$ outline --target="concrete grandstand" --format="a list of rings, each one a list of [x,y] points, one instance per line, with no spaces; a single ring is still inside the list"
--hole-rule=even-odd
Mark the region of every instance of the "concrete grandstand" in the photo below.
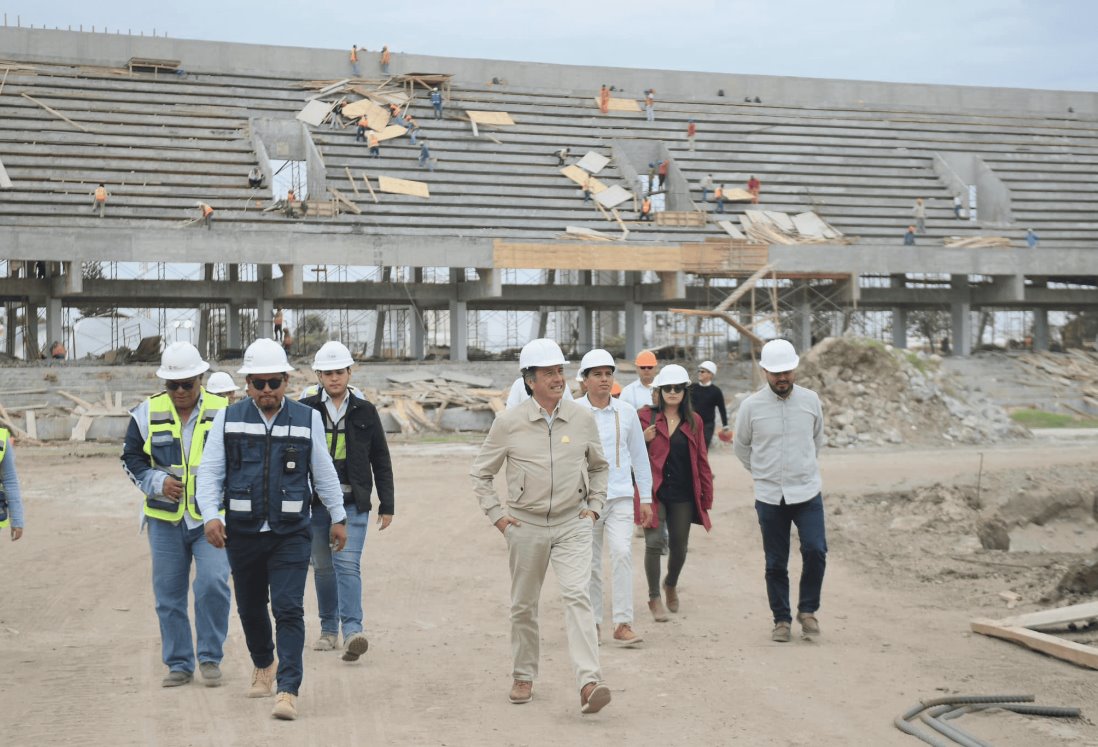
[[[646,346],[645,312],[714,308],[740,288],[735,304],[724,304],[745,335],[764,320],[781,321],[799,350],[819,331],[839,330],[852,309],[889,314],[893,343],[906,348],[908,310],[950,310],[954,353],[966,355],[974,342],[974,310],[1024,311],[1036,349],[1048,348],[1050,311],[1093,311],[1098,308],[1098,101],[1096,93],[912,85],[614,69],[394,54],[393,75],[415,93],[408,110],[418,119],[437,163],[431,172],[418,165],[419,146],[402,137],[384,142],[375,160],[353,130],[304,125],[294,117],[322,86],[351,78],[346,52],[3,27],[0,31],[0,159],[11,183],[0,191],[0,259],[8,261],[0,296],[7,306],[7,351],[14,351],[17,323],[45,312],[47,340],[64,339],[64,309],[82,306],[221,308],[227,321],[221,347],[238,350],[253,337],[269,335],[272,309],[408,309],[411,356],[424,357],[429,324],[444,325],[451,359],[466,360],[471,314],[490,309],[573,310],[581,350],[600,343],[599,332],[621,323],[627,356]],[[632,199],[621,207],[628,234],[624,240],[580,241],[564,233],[569,226],[619,238],[621,224],[559,173],[554,151],[566,147],[577,157],[593,150],[612,159],[597,179],[640,193],[648,164],[667,159],[669,176],[662,192],[667,210],[700,216],[681,226],[636,221]],[[818,214],[850,239],[842,244],[770,244],[733,239],[716,221],[735,220],[748,209]],[[330,188],[354,205],[331,217],[289,218],[268,208],[275,159],[302,162],[310,200],[330,200]],[[92,261],[202,264],[200,280],[84,277]],[[729,203],[720,216],[698,186],[707,173],[720,185],[741,189],[751,174],[763,181],[760,204]],[[640,100],[649,86],[658,92],[655,122],[646,121],[643,111],[599,113],[594,96],[603,82],[615,86],[614,96]],[[372,193],[357,179],[367,173],[428,183],[430,198]],[[337,282],[306,266],[404,267],[396,277],[382,270],[373,282]],[[407,75],[450,75],[444,118],[433,120],[426,92]],[[466,110],[505,111],[516,125],[473,133]],[[912,247],[901,244],[916,198],[925,198],[927,230]],[[942,240],[978,236],[1011,238],[1011,247],[949,248]],[[212,231],[186,225],[200,200],[216,209]],[[93,215],[90,195],[101,181],[111,193],[106,218]],[[181,72],[127,68],[133,59],[178,61]],[[367,55],[360,78],[367,89],[388,80]],[[545,270],[542,283],[515,283],[515,270]],[[265,172],[265,188],[250,189],[246,176],[253,165]],[[39,349],[37,325],[25,325],[28,351]],[[693,150],[684,136],[692,119],[699,129]],[[758,281],[759,297],[743,292],[746,278]],[[1024,241],[1030,227],[1041,239],[1033,250]],[[964,196],[962,218],[954,214],[954,195]]]

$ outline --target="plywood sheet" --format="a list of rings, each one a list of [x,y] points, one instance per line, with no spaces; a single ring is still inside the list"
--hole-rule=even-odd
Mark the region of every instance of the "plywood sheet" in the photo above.
[[[407,132],[407,128],[397,125],[389,125],[381,131],[377,133],[377,138],[379,142],[381,142],[399,137],[403,135]]]
[[[582,188],[587,182],[590,177],[591,184],[591,192],[596,195],[608,189],[606,185],[598,180],[590,176],[587,172],[573,164],[560,169],[560,173],[573,181]]]
[[[813,212],[806,212],[793,216],[793,222],[799,235],[811,238],[832,238],[829,227]]]
[[[356,120],[364,114],[367,118],[370,129],[380,132],[388,126],[390,116],[389,110],[380,106],[368,99],[363,99],[344,106],[342,113],[343,117]]]
[[[641,108],[638,102],[632,99],[610,98],[608,105],[609,111],[640,112]],[[595,100],[597,106],[599,103],[599,99],[596,95]]]
[[[787,233],[791,233],[795,231],[795,226],[793,221],[788,214],[778,211],[764,211],[765,216],[782,231]]]
[[[493,111],[482,111],[466,110],[471,120],[480,125],[494,125],[505,126],[514,125],[515,123],[509,114],[505,112]]]
[[[609,163],[610,159],[591,150],[581,159],[575,164],[589,173],[594,174],[598,173]]]
[[[313,100],[308,102],[304,108],[295,115],[296,119],[312,126],[320,126],[324,121],[333,108],[334,103],[317,100]]]
[[[9,189],[13,187],[13,185],[1,161],[0,163],[0,188]]]
[[[721,227],[730,236],[736,239],[744,239],[745,237],[741,231],[739,231],[731,221],[724,220],[722,221],[717,221],[717,225]]]
[[[425,198],[430,198],[428,184],[424,182],[400,179],[379,175],[378,178],[380,191],[389,193],[410,195]]]
[[[727,202],[750,202],[753,200],[753,196],[747,190],[736,188],[731,189],[726,189],[724,192],[724,200]]]
[[[617,185],[615,185],[605,190],[595,194],[594,198],[598,203],[607,208],[613,208],[627,201],[632,199],[632,193]]]

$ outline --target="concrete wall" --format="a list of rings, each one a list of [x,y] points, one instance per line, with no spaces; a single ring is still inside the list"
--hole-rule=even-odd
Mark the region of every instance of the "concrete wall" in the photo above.
[[[310,199],[317,200],[327,199],[327,179],[324,159],[312,138],[307,126],[299,122],[305,149],[305,156],[307,171],[307,194]]]
[[[714,98],[719,88],[734,102],[748,95],[760,97],[764,104],[806,104],[815,106],[896,107],[906,110],[921,108],[1001,113],[1005,110],[1039,112],[1067,116],[1068,106],[1081,115],[1098,115],[1098,93],[962,86],[949,86],[657,70],[644,70],[475,59],[463,59],[393,53],[392,73],[433,72],[454,74],[456,82],[483,85],[497,76],[518,87],[595,92],[603,82],[639,98],[646,87],[673,97]],[[185,69],[196,72],[254,74],[302,79],[339,78],[351,75],[346,49],[329,50],[47,30],[6,27],[0,30],[0,49],[6,59],[89,65],[123,66],[133,56],[180,59]],[[375,53],[362,55],[361,71],[364,76],[381,76]]]
[[[946,183],[952,193],[960,193],[965,204],[968,204],[968,185],[975,185],[977,197],[977,214],[980,221],[986,224],[1008,225],[1013,222],[1012,200],[1010,190],[994,171],[980,156],[968,153],[944,152],[934,154],[933,168]]]

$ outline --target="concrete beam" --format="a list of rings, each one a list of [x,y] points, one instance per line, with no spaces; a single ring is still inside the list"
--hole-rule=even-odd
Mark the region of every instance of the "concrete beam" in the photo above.
[[[300,296],[303,294],[303,265],[279,264],[280,269],[282,273],[282,291],[280,295],[289,297]]]
[[[996,276],[992,278],[992,283],[990,287],[984,286],[980,288],[980,302],[984,304],[1006,304],[1021,303],[1025,301],[1025,278],[1021,275],[1011,275],[1007,276]]]
[[[660,281],[660,298],[665,301],[680,300],[687,298],[687,291],[685,281],[685,273],[681,272],[659,272],[658,274]]]
[[[1049,275],[1051,270],[1058,276],[1098,276],[1098,253],[1091,248],[1032,250],[1021,248],[955,249],[931,246],[904,247],[892,244],[828,245],[825,251],[818,245],[770,246],[769,262],[778,268],[778,272],[847,273],[889,275],[899,273],[925,273],[929,271],[952,274],[978,275]]]

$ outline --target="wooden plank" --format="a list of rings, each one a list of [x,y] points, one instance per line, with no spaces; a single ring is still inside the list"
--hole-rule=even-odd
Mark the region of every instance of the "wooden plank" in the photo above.
[[[714,311],[691,309],[686,309],[670,308],[669,312],[692,316],[697,316],[713,318],[720,318],[754,343],[758,345],[762,345],[766,342],[758,336],[754,332],[727,313]]]
[[[660,211],[655,213],[655,223],[658,225],[688,227],[701,227],[707,225],[707,215],[699,211]]]
[[[589,151],[578,161],[574,165],[579,167],[592,174],[597,174],[610,163],[610,159],[593,151]]]
[[[617,237],[612,237],[595,230],[583,227],[567,226],[564,232],[571,236],[576,236],[582,238],[586,238],[605,241],[615,240]]]
[[[487,125],[508,126],[515,125],[514,121],[508,113],[497,111],[487,111],[465,110],[471,121],[479,125]]]
[[[371,185],[367,174],[364,171],[362,174],[362,178],[369,192],[375,203],[379,203],[379,200]]]
[[[1010,641],[1075,664],[1092,669],[1098,669],[1098,648],[1020,627],[1005,626],[996,621],[985,619],[972,620],[970,626],[973,632]]]
[[[1022,627],[1026,628],[1057,625],[1065,625],[1098,617],[1098,602],[1091,602],[1019,615],[999,620],[998,624],[1008,627]]]
[[[716,223],[731,236],[736,239],[744,239],[745,237],[734,225],[731,221],[723,220]]]
[[[2,161],[0,161],[0,188],[9,189],[13,187],[13,185],[3,165]]]
[[[351,186],[356,196],[360,196],[360,192],[358,188],[355,180],[348,166],[345,166],[345,171]]]
[[[597,203],[607,208],[613,208],[632,199],[632,193],[626,190],[618,184],[601,191],[594,194],[594,198]]]
[[[2,95],[4,86],[6,82],[10,68],[5,68],[4,77],[3,75],[3,80],[0,80],[0,95]]]
[[[608,111],[636,112],[640,112],[641,108],[639,104],[636,100],[630,99],[616,98],[610,97],[608,104]],[[599,98],[596,96],[594,99],[597,107],[600,103]]]
[[[379,142],[382,142],[402,136],[407,132],[407,128],[397,125],[389,125],[379,132],[378,132],[376,136]]]
[[[63,120],[78,129],[91,134],[92,131],[73,121],[63,114],[54,109],[24,92],[22,96]]]
[[[317,100],[312,100],[307,103],[304,108],[295,115],[295,119],[313,126],[320,126],[328,116],[334,106],[334,102],[328,102]]]
[[[768,264],[755,272],[748,278],[737,286],[733,292],[716,306],[712,311],[719,312],[723,312],[732,306],[750,290],[760,280],[772,270],[772,266]]]
[[[631,246],[629,251],[623,251],[619,245],[599,242],[511,242],[496,239],[493,245],[493,268],[531,269],[645,270],[664,271],[677,271],[683,269],[680,246],[665,244],[661,245]]]
[[[386,193],[401,194],[425,198],[430,198],[428,184],[424,182],[401,179],[379,175],[379,190]]]
[[[591,190],[592,194],[596,195],[608,189],[607,185],[589,175],[587,172],[573,164],[560,169],[560,173],[574,182],[582,188],[590,178]]]
[[[83,399],[66,391],[58,390],[58,394],[72,401],[78,405],[85,408],[85,410],[91,410],[95,409],[95,406]]]
[[[731,189],[726,189],[723,195],[725,202],[750,202],[754,199],[751,193],[743,189],[735,188]]]
[[[73,429],[70,436],[70,441],[77,441],[81,442],[86,440],[87,433],[92,423],[93,419],[92,415],[82,415]]]
[[[339,202],[343,204],[356,215],[360,215],[361,211],[358,207],[335,188],[329,187],[328,190]]]
[[[619,211],[616,208],[612,209],[612,214],[622,231],[622,240],[626,240],[630,232],[621,218]]]
[[[364,115],[367,117],[369,128],[381,133],[388,126],[391,116],[389,110],[380,106],[370,99],[364,99],[345,105],[341,115],[354,121]]]

